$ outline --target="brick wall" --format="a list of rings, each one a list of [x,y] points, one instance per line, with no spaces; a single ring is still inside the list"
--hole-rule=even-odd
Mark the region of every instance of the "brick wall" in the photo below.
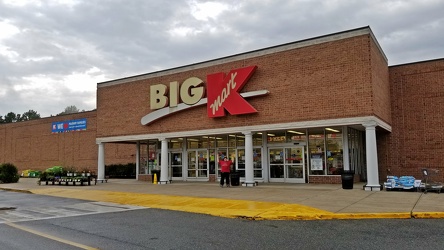
[[[372,90],[373,96],[371,105],[373,108],[373,114],[383,120],[389,124],[392,122],[390,100],[390,93],[389,76],[387,60],[381,53],[378,46],[374,40],[370,40],[371,54],[371,63],[372,71],[371,69],[372,79]]]
[[[385,173],[401,176],[402,175],[411,175],[417,178],[422,178],[421,168],[439,169],[440,171],[436,177],[442,181],[444,177],[444,130],[442,129],[444,122],[444,59],[436,60],[389,67],[391,89],[392,123],[392,133],[382,133],[378,134],[378,142],[380,176],[385,177]]]
[[[80,169],[88,168],[93,171],[97,171],[97,161],[98,147],[95,141],[96,137],[96,125],[97,115],[96,111],[77,113],[76,114],[52,117],[35,120],[0,125],[0,163],[10,162],[17,166],[20,171],[28,169],[39,170],[44,170],[50,167],[59,165],[67,167],[71,166]],[[135,163],[135,145],[123,144],[106,144],[106,164]],[[52,122],[70,120],[84,118],[87,118],[87,131],[77,131],[66,133],[52,134]]]
[[[337,175],[329,176],[321,176],[311,175],[313,176],[309,176],[309,183],[320,184],[341,184],[342,182],[342,177]],[[360,182],[360,176],[356,174],[355,173],[353,182],[355,183]]]

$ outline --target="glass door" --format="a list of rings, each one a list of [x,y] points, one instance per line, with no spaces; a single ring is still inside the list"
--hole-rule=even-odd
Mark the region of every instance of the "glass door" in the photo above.
[[[182,152],[170,152],[170,167],[169,172],[170,170],[170,176],[171,176],[173,180],[182,180],[183,174],[182,172],[183,168],[183,163]]]
[[[243,148],[238,148],[237,151],[237,158],[236,171],[238,171],[240,175],[240,177],[245,177],[245,149]]]
[[[284,182],[284,148],[270,148],[269,151],[269,158],[270,164],[269,162],[270,170],[270,181],[280,182]]]
[[[297,146],[295,147],[289,147],[269,148],[270,172],[270,182],[284,182],[301,183],[305,183],[305,171],[304,146]]]
[[[187,170],[188,178],[196,178],[194,179],[203,178],[208,179],[208,150],[204,149],[205,150],[192,150],[188,151],[188,168]]]
[[[286,178],[286,182],[305,183],[304,158],[304,149],[301,145],[301,147],[297,147],[285,148],[285,158]]]

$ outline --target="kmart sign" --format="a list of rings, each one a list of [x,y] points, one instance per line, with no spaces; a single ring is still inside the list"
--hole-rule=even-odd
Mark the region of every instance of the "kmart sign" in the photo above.
[[[158,84],[150,86],[150,108],[154,111],[143,117],[141,121],[143,125],[149,124],[167,115],[190,108],[202,105],[207,104],[207,113],[208,117],[220,117],[225,116],[227,112],[232,115],[255,113],[258,111],[243,98],[268,94],[268,90],[263,90],[243,93],[239,93],[243,87],[249,80],[257,68],[257,66],[250,66],[232,70],[227,74],[221,72],[207,75],[207,83],[205,89],[205,82],[199,78],[195,77],[191,77],[187,79],[181,84],[176,81],[172,82],[168,85],[162,84]]]

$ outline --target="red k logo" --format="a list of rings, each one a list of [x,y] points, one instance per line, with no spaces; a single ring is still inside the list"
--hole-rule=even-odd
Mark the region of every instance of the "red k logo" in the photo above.
[[[243,68],[237,69],[231,71],[226,75],[223,73],[216,73],[207,76],[207,96],[208,100],[207,105],[207,109],[208,117],[218,117],[225,116],[225,110],[229,112],[232,115],[254,113],[258,111],[252,106],[241,96],[239,92],[253,74],[257,67],[256,65]]]

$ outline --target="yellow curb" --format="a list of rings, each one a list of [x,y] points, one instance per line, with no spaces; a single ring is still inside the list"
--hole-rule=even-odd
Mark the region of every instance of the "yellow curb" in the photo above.
[[[410,212],[401,212],[397,213],[341,213],[330,215],[323,216],[322,219],[408,219],[412,218]]]
[[[0,190],[15,192],[28,193],[32,193],[28,190],[17,189],[11,188],[0,188]]]
[[[443,219],[444,217],[444,212],[413,212],[412,214],[412,218],[423,219]]]

